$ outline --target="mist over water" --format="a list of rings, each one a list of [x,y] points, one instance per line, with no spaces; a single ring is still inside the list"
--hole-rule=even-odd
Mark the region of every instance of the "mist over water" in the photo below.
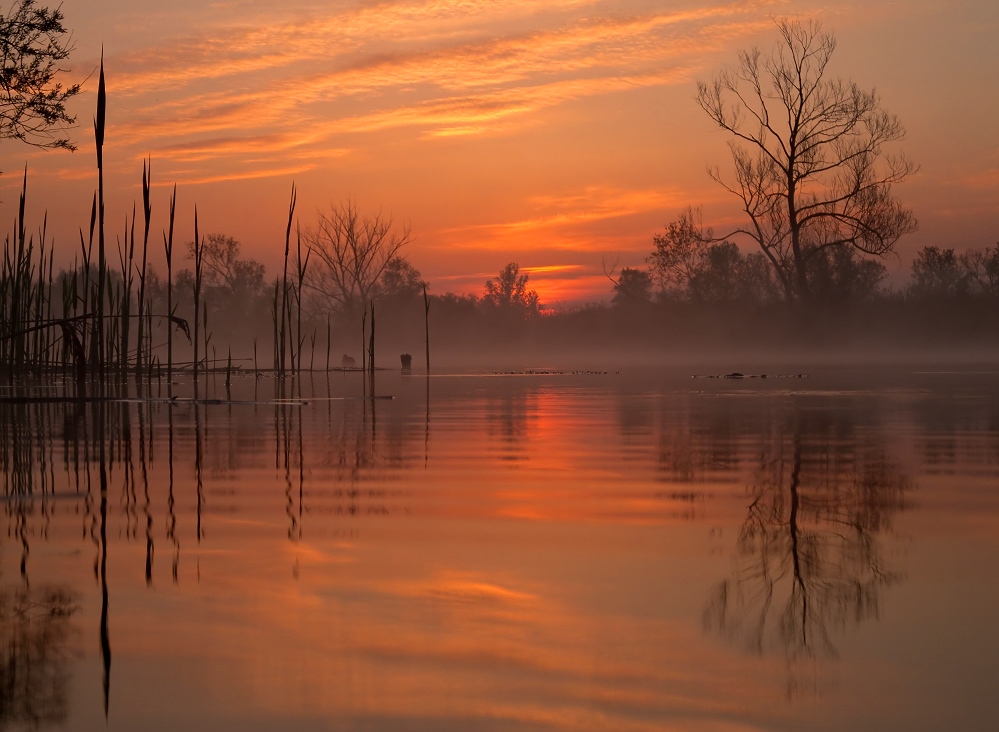
[[[359,373],[308,374],[279,383],[269,377],[203,380],[196,402],[188,377],[177,378],[173,400],[150,384],[147,397],[100,403],[4,402],[0,409],[7,537],[0,560],[2,638],[9,661],[3,708],[9,724],[72,729],[635,729],[739,727],[765,729],[987,729],[996,712],[991,688],[999,655],[990,617],[998,599],[999,388],[994,369],[864,368],[769,369],[768,378],[692,378],[688,368],[652,370],[621,369],[599,373],[453,372],[428,377],[376,371],[374,391]]]

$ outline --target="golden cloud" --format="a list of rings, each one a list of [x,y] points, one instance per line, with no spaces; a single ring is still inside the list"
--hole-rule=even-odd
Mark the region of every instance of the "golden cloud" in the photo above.
[[[109,60],[111,94],[124,98],[129,123],[117,128],[118,144],[150,143],[156,150],[199,146],[200,161],[239,153],[241,141],[253,146],[266,137],[277,142],[267,149],[275,155],[296,146],[316,149],[333,135],[420,126],[427,137],[464,136],[511,128],[513,118],[525,119],[540,109],[583,97],[685,82],[702,54],[760,26],[760,8],[770,3],[738,4],[632,16],[581,17],[580,9],[593,10],[595,3],[579,1],[554,4],[533,0],[505,3],[471,0],[467,2],[387,3],[290,22],[219,27]],[[207,136],[232,138],[233,144],[176,143],[172,140]],[[528,31],[512,20],[531,17]],[[129,70],[116,75],[114,67]]]

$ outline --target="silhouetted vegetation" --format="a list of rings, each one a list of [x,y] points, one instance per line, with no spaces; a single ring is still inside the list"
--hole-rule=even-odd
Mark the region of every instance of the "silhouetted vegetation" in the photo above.
[[[916,229],[915,217],[894,198],[892,188],[917,170],[905,156],[889,153],[887,146],[904,138],[904,129],[897,118],[883,109],[877,92],[861,90],[855,83],[830,78],[828,66],[836,46],[835,38],[816,23],[777,19],[780,40],[768,54],[756,49],[740,52],[737,66],[719,73],[710,84],[698,83],[697,103],[719,128],[731,134],[735,181],[728,183],[716,168],[711,174],[721,185],[737,197],[749,220],[732,233],[750,238],[765,255],[787,301],[812,299],[816,264],[833,249],[850,248],[876,257],[891,253],[900,238]]]
[[[60,7],[52,9],[36,5],[35,0],[21,0],[12,5],[6,13],[0,12],[0,91],[0,138],[16,139],[38,147],[75,149],[67,134],[67,128],[75,124],[75,118],[66,111],[66,102],[80,92],[79,84],[65,86],[55,79],[63,70],[60,65],[70,54],[72,47],[62,22],[64,18]]]

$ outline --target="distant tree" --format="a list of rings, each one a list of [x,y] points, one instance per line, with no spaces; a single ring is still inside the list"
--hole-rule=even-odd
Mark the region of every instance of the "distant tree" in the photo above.
[[[999,242],[995,246],[982,250],[969,250],[959,257],[960,265],[966,276],[969,285],[975,294],[993,298],[999,298]]]
[[[688,208],[674,221],[668,224],[665,231],[654,236],[654,249],[648,258],[652,275],[661,288],[661,294],[668,298],[687,299],[704,304],[718,304],[740,302],[764,302],[774,299],[776,282],[768,260],[760,253],[746,256],[731,241],[714,239],[711,229],[702,228],[700,209]]]
[[[727,241],[711,245],[703,251],[688,284],[689,296],[691,300],[703,303],[731,303],[741,299],[743,257],[736,244]]]
[[[493,307],[501,310],[529,315],[535,315],[540,311],[540,305],[537,291],[526,289],[529,277],[526,273],[521,276],[518,263],[509,263],[499,274],[498,278],[488,280],[485,284],[485,293],[481,302],[488,307]]]
[[[240,256],[241,244],[233,238],[220,234],[209,234],[205,236],[202,254],[203,274],[203,284],[208,289],[222,294],[240,303],[263,295],[266,286],[264,279],[265,269],[263,264],[253,259],[245,259]],[[194,258],[194,242],[187,242],[188,258]]]
[[[701,221],[701,209],[691,207],[682,212],[677,220],[668,223],[664,232],[655,234],[653,238],[654,250],[646,260],[650,267],[652,276],[664,294],[674,296],[685,292],[698,265],[702,251],[712,236],[711,229],[704,230]]]
[[[317,297],[323,310],[346,317],[355,316],[363,312],[369,303],[378,293],[380,280],[400,251],[412,239],[408,227],[395,232],[392,218],[378,213],[370,217],[363,217],[354,201],[347,201],[321,213],[315,228],[302,233],[315,259],[306,276],[306,285]]]
[[[769,261],[762,252],[754,252],[749,254],[744,254],[742,263],[740,267],[739,294],[738,299],[743,302],[750,302],[763,304],[780,300],[782,296],[782,290]]]
[[[63,70],[59,64],[68,57],[73,48],[63,24],[63,15],[60,8],[51,9],[36,6],[35,0],[21,0],[10,7],[6,14],[0,14],[0,121],[0,138],[16,139],[37,147],[75,149],[65,131],[76,119],[66,111],[66,102],[81,91],[78,84],[66,86],[54,80]]]
[[[881,262],[860,256],[853,248],[841,247],[829,250],[825,250],[813,258],[810,277],[814,299],[829,304],[836,304],[868,301],[877,296],[887,275],[887,269]]]
[[[439,315],[443,313],[449,315],[471,319],[475,316],[479,304],[479,300],[476,295],[472,294],[461,295],[449,292],[442,295],[434,295],[430,296],[432,310]]]
[[[649,303],[652,299],[652,290],[653,286],[652,277],[649,271],[627,267],[622,269],[618,278],[613,287],[614,295],[611,302],[616,306],[621,307],[633,306],[638,304]]]
[[[912,280],[909,290],[911,296],[924,299],[944,299],[953,298],[967,293],[968,285],[968,275],[962,268],[958,257],[953,248],[942,248],[934,246],[926,246],[917,253],[912,266]]]
[[[231,347],[234,358],[247,356],[252,339],[268,320],[273,289],[265,282],[265,269],[263,263],[241,256],[241,243],[229,236],[215,233],[202,236],[201,264],[202,268],[198,312],[195,313],[194,291],[196,284],[195,272],[190,269],[174,270],[173,289],[173,304],[178,314],[192,323],[196,317],[200,326],[205,324],[204,313],[207,308],[208,318],[206,333],[222,355]],[[153,274],[147,284],[147,292],[151,303],[166,310],[165,289]],[[188,241],[185,245],[187,259],[194,260],[194,241]]]
[[[421,273],[405,258],[397,255],[387,262],[378,283],[378,289],[379,297],[391,299],[397,301],[407,301],[422,295],[423,289],[428,283],[421,279]]]
[[[906,179],[917,167],[903,155],[889,155],[885,147],[904,138],[904,129],[896,117],[883,110],[877,93],[860,89],[855,83],[829,78],[827,68],[836,46],[835,38],[814,22],[803,24],[793,20],[776,20],[780,41],[768,54],[756,49],[740,52],[737,65],[718,74],[711,84],[698,83],[697,102],[714,123],[734,138],[730,144],[735,168],[735,182],[726,183],[716,168],[711,176],[739,199],[749,219],[747,225],[732,231],[752,238],[770,262],[788,299],[810,300],[812,264],[824,250],[848,246],[877,257],[892,252],[899,238],[916,229],[916,219],[893,196],[892,186]]]

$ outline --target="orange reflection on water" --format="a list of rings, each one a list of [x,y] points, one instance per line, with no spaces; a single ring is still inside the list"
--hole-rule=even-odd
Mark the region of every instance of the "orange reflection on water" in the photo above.
[[[894,525],[919,526],[909,518],[918,503],[951,505],[956,522],[937,529],[950,543],[974,542],[983,558],[999,553],[993,536],[955,536],[949,526],[994,522],[999,509],[972,481],[958,494],[919,469],[920,426],[883,428],[847,399],[767,397],[720,400],[710,395],[616,391],[602,382],[510,378],[440,381],[429,404],[404,391],[409,382],[387,382],[403,396],[390,402],[315,400],[306,406],[241,406],[155,409],[112,422],[107,516],[98,515],[94,463],[56,460],[60,490],[79,483],[82,493],[39,511],[45,497],[8,504],[13,529],[25,525],[26,575],[32,584],[65,583],[80,596],[81,686],[93,694],[74,700],[70,726],[83,729],[143,727],[151,718],[240,730],[251,719],[272,720],[275,727],[615,730],[794,728],[817,719],[848,727],[866,693],[853,679],[886,686],[899,668],[890,631],[880,646],[879,622],[923,628],[920,613],[893,602],[925,569],[905,565],[907,538],[896,536]],[[103,718],[92,639],[103,609],[92,580],[101,547],[99,525],[105,529],[110,649],[109,722]],[[950,471],[989,472],[993,457],[988,436],[960,454],[979,454],[984,462],[952,462]],[[17,576],[16,550],[3,557],[4,576]],[[986,517],[971,519],[957,509],[970,499]],[[848,588],[862,589],[865,613],[856,612]]]

